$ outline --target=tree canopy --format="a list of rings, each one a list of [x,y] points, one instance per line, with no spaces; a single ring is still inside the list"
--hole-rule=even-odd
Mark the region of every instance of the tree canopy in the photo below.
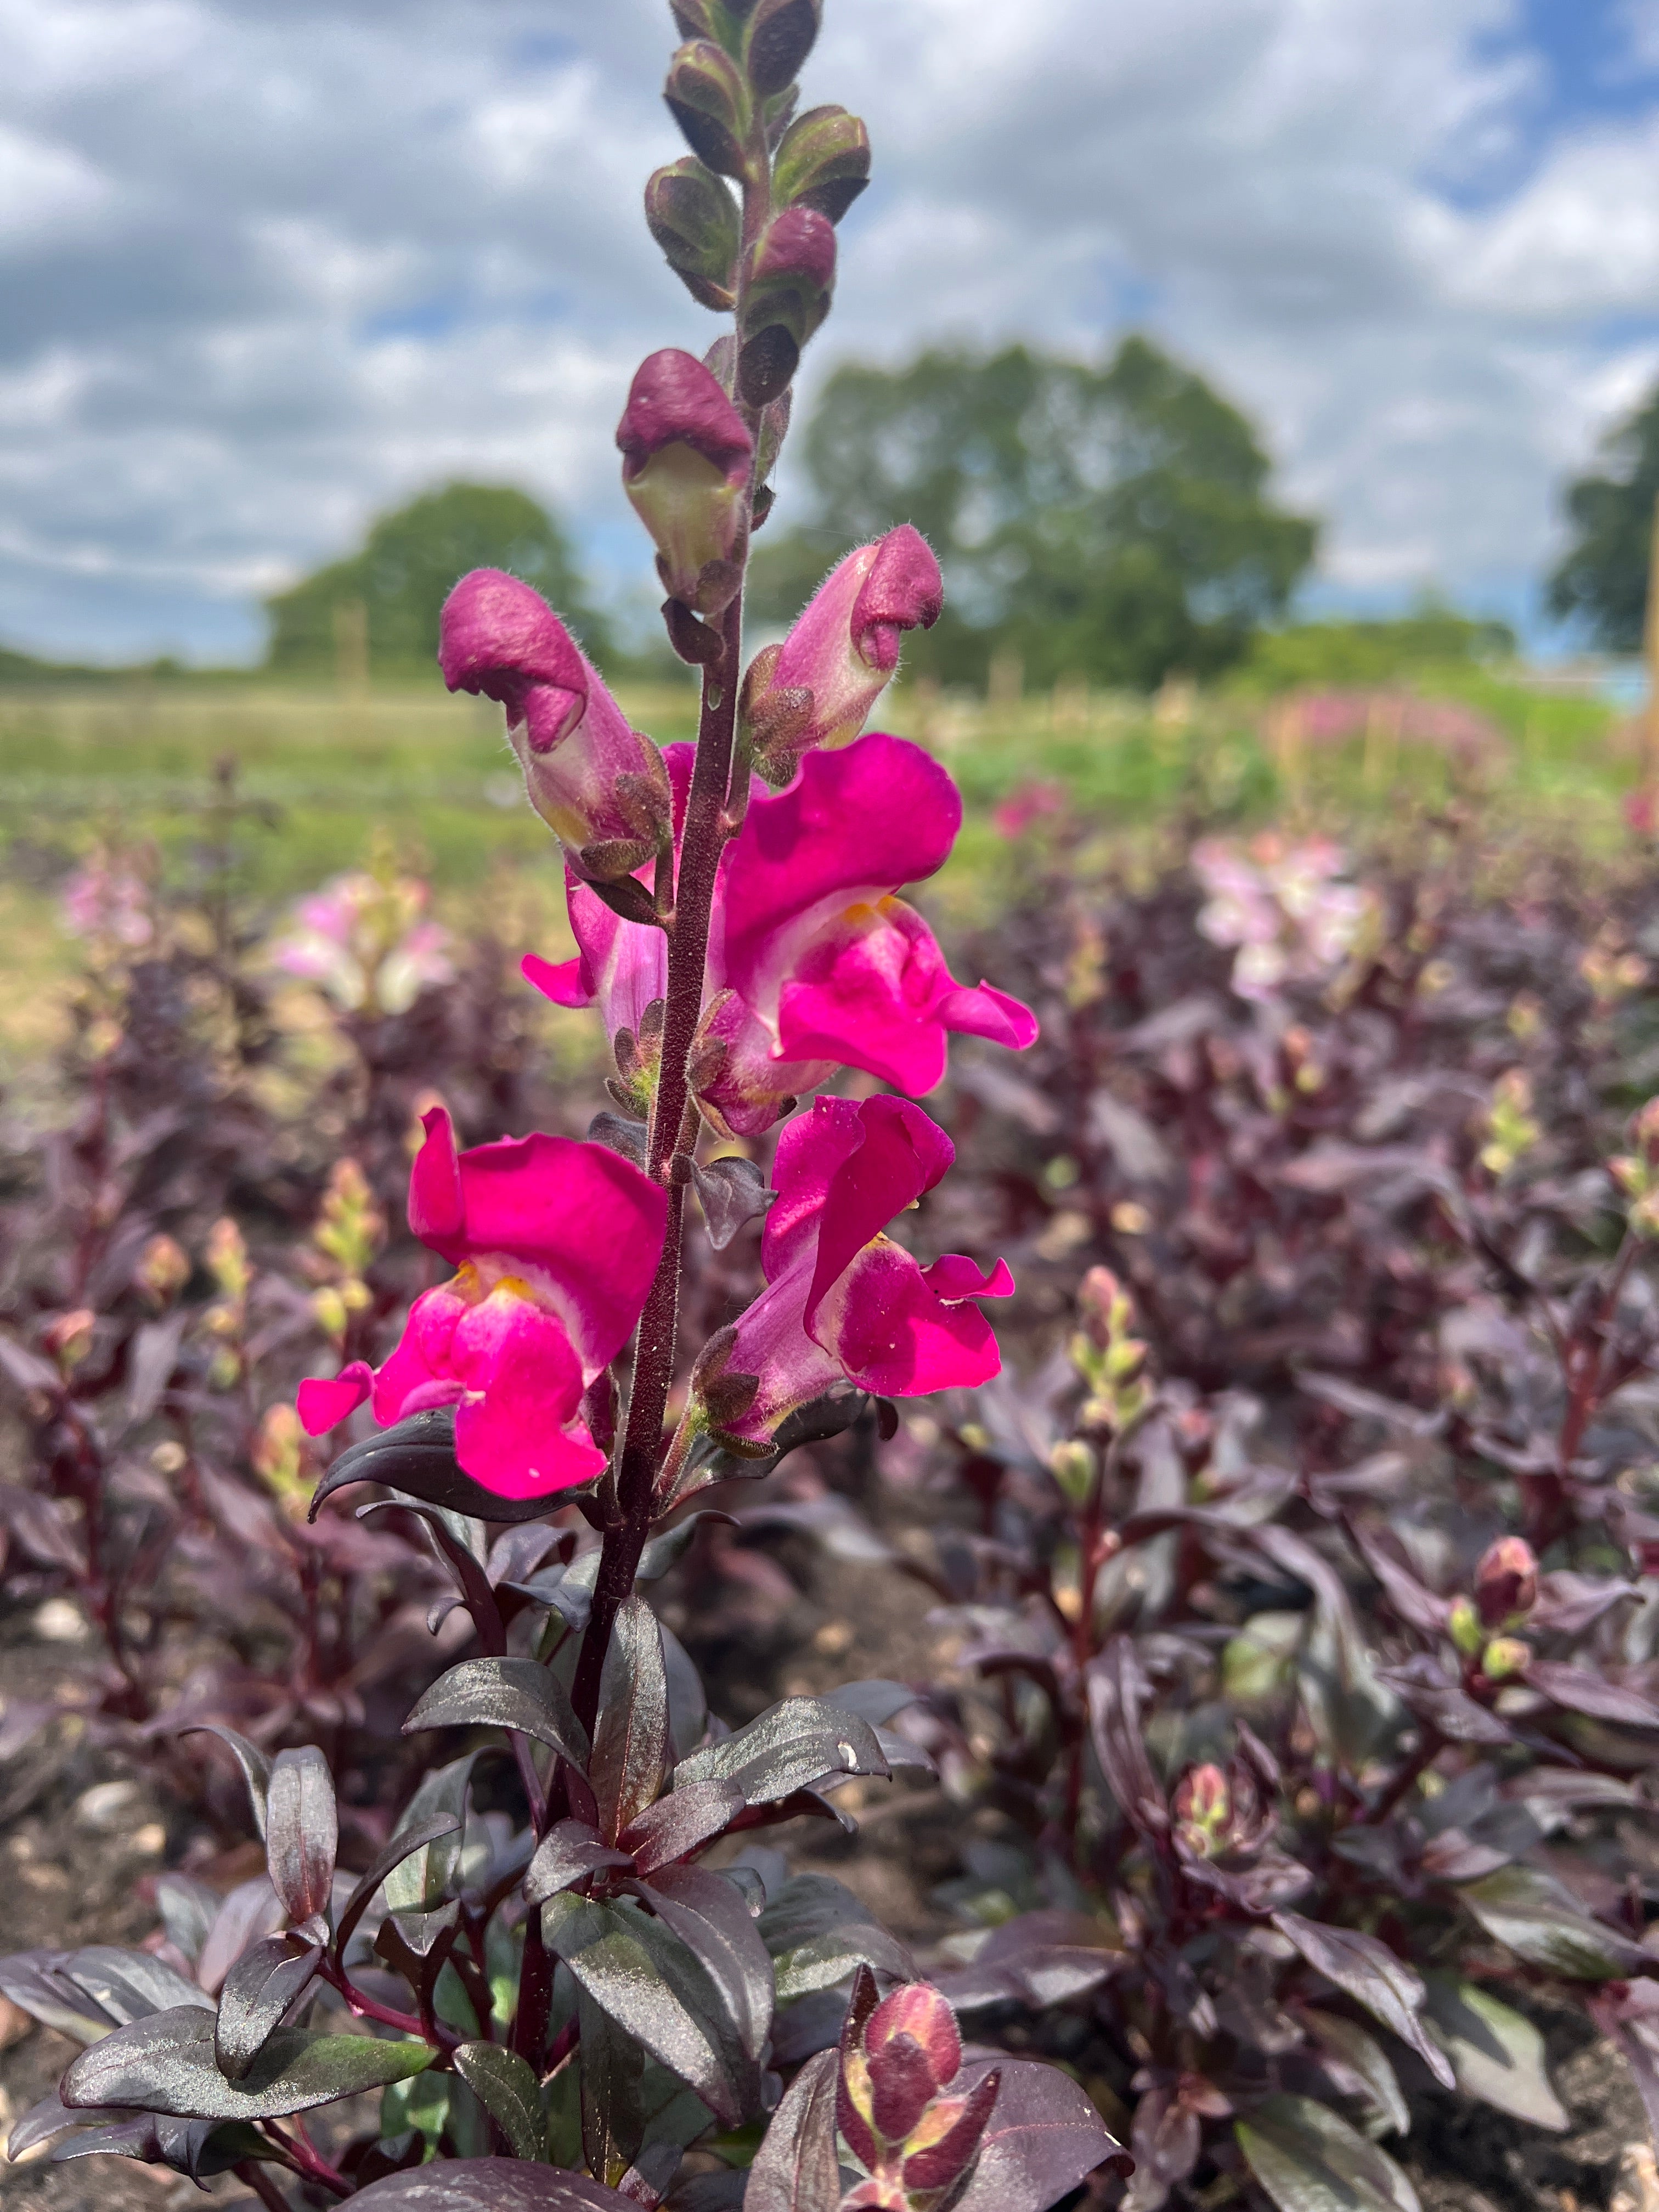
[[[1267,491],[1271,465],[1247,420],[1200,377],[1140,337],[1127,338],[1103,368],[1044,355],[1017,344],[991,356],[932,349],[901,370],[849,365],[831,377],[801,442],[815,509],[807,526],[757,548],[751,605],[763,620],[789,620],[835,557],[902,520],[927,535],[946,572],[946,611],[932,634],[909,641],[910,665],[951,680],[981,681],[995,651],[1017,652],[1035,684],[1076,673],[1103,683],[1151,687],[1172,670],[1207,675],[1238,659],[1258,625],[1279,615],[1316,550],[1316,525],[1274,506]]]
[[[375,674],[408,674],[434,665],[441,605],[459,577],[475,567],[503,568],[535,586],[574,629],[592,653],[604,649],[602,628],[589,605],[570,541],[556,517],[522,490],[454,481],[374,520],[362,550],[322,568],[265,603],[272,626],[266,665],[288,675],[333,671],[341,655],[342,620],[366,633],[368,671]]]
[[[1574,535],[1571,545],[1549,580],[1549,604],[1554,614],[1583,622],[1595,641],[1612,652],[1635,652],[1642,646],[1656,500],[1659,496],[1659,386],[1648,398],[1603,441],[1601,451],[1606,472],[1585,476],[1569,485],[1565,503]]]

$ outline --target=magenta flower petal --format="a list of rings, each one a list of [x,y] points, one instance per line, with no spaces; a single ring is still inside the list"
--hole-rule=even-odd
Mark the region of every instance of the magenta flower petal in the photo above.
[[[811,1312],[808,1334],[834,1357],[848,1379],[866,1389],[891,1396],[923,1395],[939,1389],[975,1387],[1000,1372],[1000,1358],[994,1332],[975,1304],[940,1300],[913,1256],[884,1237],[857,1254]]]
[[[458,1155],[451,1118],[446,1109],[437,1107],[422,1116],[425,1139],[412,1165],[407,1216],[410,1231],[416,1237],[449,1259],[458,1258],[465,1235],[465,1215]]]
[[[466,1313],[455,1330],[452,1351],[455,1370],[465,1390],[456,1417],[457,1455],[465,1471],[500,1496],[520,1498],[568,1488],[601,1473],[606,1460],[577,1419],[582,1392],[582,1371],[564,1331],[551,1316],[507,1287],[501,1287]]]
[[[939,1003],[938,1016],[948,1030],[977,1036],[1012,1049],[1024,1050],[1036,1042],[1040,1024],[1032,1011],[1011,995],[982,981],[977,987],[957,986]]]
[[[946,1254],[923,1272],[925,1280],[934,1295],[945,1302],[967,1298],[1012,1297],[1016,1286],[1006,1261],[1000,1258],[990,1275],[984,1274],[975,1261],[963,1255]]]
[[[956,1157],[951,1139],[918,1108],[892,1097],[875,1097],[853,1109],[862,1126],[863,1143],[837,1167],[823,1200],[813,1278],[803,1317],[807,1334],[817,1336],[815,1322],[817,1306],[859,1254],[894,1219],[940,1181]]]
[[[443,1284],[424,1292],[414,1303],[398,1344],[378,1371],[374,1382],[374,1417],[383,1427],[413,1413],[458,1401],[465,1388],[453,1373],[449,1352],[457,1326],[467,1308],[452,1284]]]
[[[598,1000],[608,1035],[613,1038],[620,1028],[637,1032],[646,1007],[666,993],[667,941],[663,931],[623,921],[580,877],[567,870],[567,908],[580,951],[576,961],[555,965],[531,954],[521,963],[521,973],[545,996],[562,1006],[584,1007]]]
[[[321,1436],[344,1420],[370,1396],[374,1385],[373,1371],[365,1361],[352,1361],[334,1379],[309,1379],[301,1382],[297,1392],[297,1408],[301,1425],[311,1437]]]
[[[949,775],[916,744],[874,732],[841,754],[810,753],[787,791],[751,801],[742,829],[732,848],[724,907],[723,978],[758,1005],[781,980],[780,956],[783,934],[822,905],[836,913],[862,900],[869,902],[936,872],[948,856],[961,824],[961,799]]]
[[[522,957],[520,969],[527,981],[552,1003],[568,1009],[581,1009],[591,1006],[597,993],[585,959],[580,956],[562,963],[550,963],[532,953]]]
[[[772,1170],[776,1195],[765,1218],[762,1247],[763,1269],[769,1283],[805,1253],[815,1249],[823,1212],[838,1173],[865,1141],[863,1116],[858,1101],[822,1097],[781,1132]]]
[[[533,587],[499,569],[473,570],[458,583],[446,602],[441,618],[440,665],[447,687],[485,696],[508,708],[510,720],[528,719],[533,693],[540,750],[546,750],[579,719],[586,701],[588,672],[581,654],[562,623]]]

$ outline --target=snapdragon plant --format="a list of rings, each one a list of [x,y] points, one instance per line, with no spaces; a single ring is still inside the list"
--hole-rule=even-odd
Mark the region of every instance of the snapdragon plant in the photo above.
[[[463,1611],[477,1650],[437,1677],[404,1724],[433,1756],[371,1863],[340,1868],[341,1804],[319,1746],[278,1752],[213,1723],[244,1778],[268,1871],[223,1899],[185,1877],[165,1880],[161,1948],[27,1954],[0,1970],[6,1994],[86,2046],[10,2144],[126,2154],[201,2177],[231,2168],[270,2205],[364,2193],[379,2207],[714,2207],[1040,2212],[1119,2151],[1081,2088],[1053,2069],[964,2051],[949,2006],[848,1889],[744,1838],[802,1814],[836,1817],[828,1791],[918,1755],[891,1724],[913,1695],[884,1680],[781,1702],[734,1734],[710,1714],[691,1663],[640,1595],[690,1538],[685,1503],[890,1399],[988,1381],[1000,1362],[981,1302],[1012,1291],[1006,1267],[950,1254],[925,1267],[886,1232],[950,1168],[951,1142],[912,1099],[938,1084],[952,1030],[1027,1046],[1035,1019],[993,986],[961,984],[900,888],[942,864],[961,819],[951,778],[917,746],[860,731],[910,629],[938,616],[941,579],[925,541],[902,527],[839,565],[781,647],[744,664],[742,590],[750,533],[765,520],[797,361],[830,306],[837,222],[868,177],[864,126],[838,107],[794,112],[820,0],[673,0],[681,33],[665,95],[692,153],[651,179],[647,217],[672,268],[731,327],[702,361],[671,349],[640,368],[617,430],[626,491],[656,544],[669,639],[703,684],[696,743],[663,750],[634,729],[553,611],[518,579],[481,570],[456,585],[436,644],[447,684],[500,701],[532,803],[562,844],[578,957],[526,970],[558,1004],[600,1006],[615,1055],[614,1103],[585,1140],[540,1133],[460,1148],[446,1108],[428,1106],[407,1199],[410,1229],[453,1273],[415,1298],[395,1348],[304,1383],[297,1413],[311,1437],[339,1438],[311,1512],[362,1484],[427,1525]],[[682,1345],[681,1276],[696,1218],[717,1247],[760,1214],[764,1290],[731,1325]],[[379,2120],[313,2134],[307,2113],[378,2094]],[[823,1091],[845,1068],[891,1086],[854,1099]],[[781,1121],[770,1188],[750,1144]]]

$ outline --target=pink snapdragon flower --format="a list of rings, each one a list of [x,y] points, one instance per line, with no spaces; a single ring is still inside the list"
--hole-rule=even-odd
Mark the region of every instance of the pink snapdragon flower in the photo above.
[[[939,1182],[955,1158],[952,1143],[919,1107],[886,1096],[860,1102],[822,1096],[783,1132],[773,1172],[778,1194],[767,1217],[761,1255],[768,1287],[738,1320],[725,1372],[759,1377],[757,1398],[727,1432],[750,1441],[764,1441],[787,1415],[843,1379],[885,1395],[907,1396],[984,1382],[1000,1371],[997,1341],[975,1300],[1012,1295],[1014,1280],[1001,1260],[988,1276],[964,1255],[948,1255],[926,1267],[884,1233],[889,1224]]]
[[[382,878],[365,870],[343,874],[295,904],[289,927],[270,946],[273,965],[288,975],[315,983],[348,1012],[367,1009],[395,1014],[407,1011],[424,988],[453,980],[450,932],[425,916],[429,894],[427,884],[414,878]]]
[[[150,945],[155,935],[149,887],[137,872],[100,850],[71,873],[63,888],[61,910],[64,927],[74,935],[93,940],[106,939],[133,951]]]
[[[1286,981],[1317,981],[1336,969],[1358,944],[1372,905],[1366,890],[1344,879],[1350,862],[1342,847],[1322,836],[1290,843],[1271,831],[1254,840],[1247,850],[1222,839],[1204,839],[1193,847],[1189,860],[1207,896],[1197,921],[1200,932],[1217,945],[1238,948],[1231,977],[1233,989],[1246,998],[1265,1002]]]
[[[718,614],[729,602],[741,580],[748,524],[747,499],[754,448],[751,434],[718,380],[695,356],[669,348],[651,355],[635,374],[616,440],[623,455],[623,489],[659,548],[656,568],[669,595],[705,617]]]
[[[786,784],[807,750],[855,738],[899,664],[901,635],[908,629],[931,628],[943,609],[943,585],[939,563],[921,532],[903,524],[848,555],[832,570],[782,641],[757,655],[744,683],[744,712],[754,732],[757,763],[770,784]]]
[[[743,827],[722,860],[709,945],[709,997],[702,1034],[725,1047],[724,1059],[698,1094],[711,1119],[731,1134],[757,1134],[842,1066],[861,1069],[915,1097],[943,1079],[950,1032],[972,1033],[1018,1050],[1035,1042],[1038,1024],[1028,1008],[992,986],[958,984],[927,922],[895,893],[900,885],[932,875],[948,856],[961,823],[961,800],[950,775],[918,745],[873,732],[839,752],[808,754],[787,791],[751,796]],[[640,1013],[665,987],[663,933],[619,920],[590,892],[573,883],[568,904],[580,956],[558,966],[532,959],[524,963],[527,977],[556,1003],[576,1007],[600,1000],[609,1034],[637,1027]],[[690,748],[669,748],[669,766],[678,791],[689,775]]]
[[[461,579],[441,610],[440,663],[447,687],[493,698],[505,708],[507,736],[524,770],[530,802],[564,843],[578,873],[606,881],[628,874],[655,852],[667,829],[668,793],[660,756],[650,738],[631,729],[623,711],[558,618],[533,587],[500,570],[477,569]]]
[[[583,1391],[623,1347],[636,1325],[659,1260],[667,1214],[665,1192],[605,1146],[539,1133],[457,1152],[449,1115],[440,1108],[423,1116],[426,1138],[411,1171],[408,1218],[416,1235],[458,1268],[454,1277],[415,1300],[400,1343],[377,1372],[356,1361],[334,1379],[302,1383],[297,1406],[308,1434],[323,1434],[370,1398],[381,1426],[439,1406],[456,1407],[456,1455],[464,1470],[498,1497],[520,1498],[562,1491],[598,1475],[606,1462],[580,1416]]]

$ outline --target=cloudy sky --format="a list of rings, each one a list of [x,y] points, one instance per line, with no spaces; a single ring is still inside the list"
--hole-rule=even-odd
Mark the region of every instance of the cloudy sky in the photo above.
[[[567,510],[615,594],[642,587],[647,562],[617,486],[611,434],[632,367],[656,344],[705,345],[716,326],[662,268],[637,213],[642,177],[681,149],[657,95],[672,28],[657,0],[3,0],[0,7],[0,639],[40,650],[112,659],[172,649],[207,659],[257,653],[259,595],[349,545],[375,508],[453,473],[523,483]],[[866,115],[878,179],[844,224],[837,310],[814,348],[813,374],[849,353],[899,360],[923,339],[1028,335],[1092,352],[1139,325],[1191,359],[1262,423],[1288,496],[1328,519],[1316,605],[1392,605],[1434,584],[1478,606],[1517,611],[1552,553],[1558,485],[1659,373],[1659,0],[831,0],[805,91]]]

